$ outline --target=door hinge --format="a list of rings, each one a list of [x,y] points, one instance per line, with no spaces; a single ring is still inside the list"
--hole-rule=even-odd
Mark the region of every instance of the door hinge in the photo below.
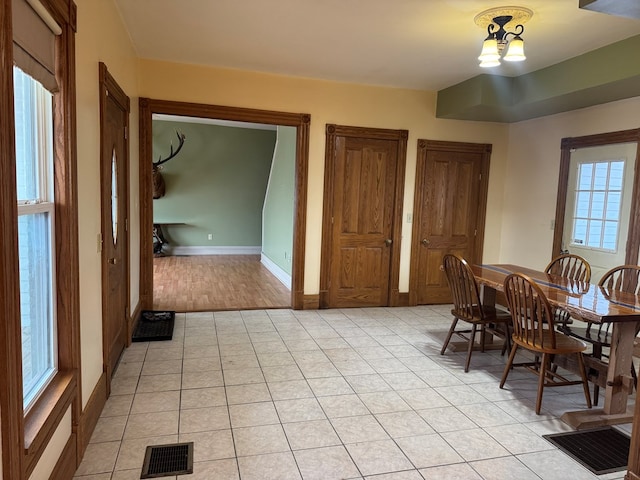
[[[128,127],[125,126],[124,129],[124,139],[126,140],[128,137]]]
[[[482,179],[482,175],[480,172],[479,177],[480,182]]]
[[[125,231],[128,232],[128,218],[125,218],[124,223]]]
[[[475,229],[474,232],[474,236],[477,236],[477,229]]]
[[[332,215],[331,219],[331,223],[333,226],[334,222],[334,218]]]

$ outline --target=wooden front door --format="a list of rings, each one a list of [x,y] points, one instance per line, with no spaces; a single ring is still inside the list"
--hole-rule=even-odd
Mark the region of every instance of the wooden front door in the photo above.
[[[328,125],[326,164],[320,306],[326,308],[384,306],[397,303],[401,213],[407,131],[358,128]]]
[[[102,269],[103,355],[108,384],[122,352],[127,345],[130,337],[129,318],[129,266],[128,199],[129,185],[128,174],[129,170],[127,133],[129,112],[129,99],[108,72],[105,65],[100,63],[101,147],[101,205]]]
[[[448,253],[460,255],[471,264],[481,262],[482,253],[491,145],[466,143],[419,140],[414,203],[414,221],[410,283],[410,304],[428,304],[449,303],[451,299],[449,287],[441,268],[443,256]]]

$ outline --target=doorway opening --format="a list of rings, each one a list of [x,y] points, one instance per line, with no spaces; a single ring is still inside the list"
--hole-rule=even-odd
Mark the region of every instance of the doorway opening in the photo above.
[[[166,263],[164,272],[195,272],[192,261],[200,257],[203,261],[195,275],[200,275],[204,267],[218,271],[225,288],[229,286],[224,277],[225,272],[233,271],[235,276],[245,277],[254,271],[267,277],[256,276],[258,283],[272,281],[286,293],[286,287],[269,273],[265,267],[269,241],[264,241],[274,232],[260,231],[258,240],[249,238],[257,233],[232,232],[235,227],[233,219],[240,215],[240,209],[225,219],[221,209],[216,220],[222,223],[202,226],[198,218],[206,223],[204,212],[198,217],[197,211],[215,199],[210,198],[187,210],[174,210],[170,200],[172,187],[175,198],[176,189],[185,187],[185,179],[174,182],[171,170],[182,168],[180,156],[166,164],[167,196],[163,208],[154,208],[151,185],[152,161],[159,148],[169,149],[168,145],[160,145],[154,151],[154,133],[158,120],[194,119],[189,128],[211,127],[213,123],[234,122],[212,127],[223,129],[231,127],[236,134],[243,135],[239,126],[257,129],[260,124],[263,136],[275,138],[276,131],[281,128],[283,135],[290,134],[294,159],[293,185],[288,196],[292,197],[292,237],[284,261],[290,264],[290,290],[287,294],[286,305],[273,304],[266,300],[263,305],[254,304],[252,308],[273,308],[285,306],[300,309],[303,305],[304,250],[308,156],[309,115],[147,99],[143,98],[140,102],[140,213],[141,230],[140,241],[140,302],[142,310],[162,305],[163,309],[170,307],[154,296],[154,276],[153,231],[156,224],[164,224],[170,242],[168,253],[204,253],[196,256],[171,256],[159,259]],[[247,308],[241,301],[244,294],[253,294],[252,287],[243,281],[229,290],[210,291],[201,295],[221,295],[225,297],[214,309],[220,310]],[[188,305],[182,305],[172,309],[183,311],[209,310],[205,303],[192,302]],[[206,195],[206,180],[191,178],[191,189]],[[255,187],[264,189],[262,215],[268,215],[267,201],[269,185]],[[246,164],[235,177],[249,176]],[[174,137],[176,125],[165,125]],[[274,185],[271,193],[276,194],[281,190]],[[193,143],[200,142],[196,134],[192,139]],[[169,217],[177,215],[182,217],[180,221]],[[228,205],[226,210],[232,210],[236,205]],[[188,122],[180,126],[186,131]],[[210,290],[205,284],[204,291]],[[189,190],[189,180],[185,188]],[[176,288],[169,285],[164,288]]]

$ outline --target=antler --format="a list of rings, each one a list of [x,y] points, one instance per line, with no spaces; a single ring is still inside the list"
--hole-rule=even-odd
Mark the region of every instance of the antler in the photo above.
[[[160,156],[158,162],[152,162],[155,168],[165,163],[177,155],[180,151],[183,146],[185,141],[186,135],[176,130],[176,134],[178,138],[179,143],[177,148],[174,153],[172,142],[169,156],[165,160]]]

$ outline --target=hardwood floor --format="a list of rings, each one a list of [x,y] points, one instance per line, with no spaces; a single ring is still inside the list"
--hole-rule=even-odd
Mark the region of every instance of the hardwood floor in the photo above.
[[[173,310],[180,312],[276,308],[289,308],[291,304],[291,292],[261,264],[259,255],[206,255],[204,256],[168,256],[154,258],[154,280],[153,306],[154,310]]]

